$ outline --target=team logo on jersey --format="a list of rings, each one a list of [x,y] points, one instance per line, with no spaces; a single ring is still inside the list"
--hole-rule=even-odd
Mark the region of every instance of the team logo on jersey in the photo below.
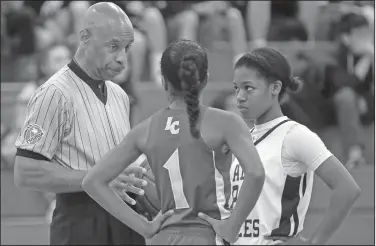
[[[25,134],[25,138],[24,136],[25,141],[29,144],[34,144],[38,142],[42,137],[44,134],[43,130],[42,129],[39,125],[35,124],[31,125],[29,125],[26,129]]]
[[[178,124],[181,122],[177,121],[172,122],[173,118],[174,117],[168,117],[166,124],[165,130],[169,130],[171,133],[172,134],[178,134],[180,129],[181,128],[175,128],[180,125]]]

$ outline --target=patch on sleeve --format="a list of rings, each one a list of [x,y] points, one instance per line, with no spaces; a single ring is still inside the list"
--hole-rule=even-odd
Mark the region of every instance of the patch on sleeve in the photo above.
[[[27,127],[25,131],[25,134],[24,138],[27,144],[34,144],[38,142],[43,137],[44,133],[42,129],[39,125],[35,124],[32,124]]]

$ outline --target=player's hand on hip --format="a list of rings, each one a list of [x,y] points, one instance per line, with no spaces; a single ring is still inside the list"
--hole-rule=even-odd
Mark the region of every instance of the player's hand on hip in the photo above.
[[[144,238],[150,238],[154,236],[155,234],[159,232],[160,228],[164,221],[174,213],[174,210],[170,210],[162,214],[162,211],[159,212],[153,220],[154,221],[149,222],[149,226],[147,231],[144,236],[146,237]]]
[[[236,242],[239,236],[238,237],[238,232],[235,232],[231,226],[230,228],[226,222],[228,220],[218,220],[211,217],[205,214],[200,212],[198,215],[200,218],[208,222],[213,228],[217,235],[221,238],[225,240],[229,243],[233,243]]]

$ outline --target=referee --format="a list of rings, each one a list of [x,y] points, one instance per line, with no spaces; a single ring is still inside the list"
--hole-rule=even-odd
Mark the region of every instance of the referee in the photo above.
[[[56,206],[50,228],[50,244],[65,245],[77,244],[110,245],[144,244],[143,237],[131,230],[104,210],[82,190],[81,183],[87,171],[111,149],[118,145],[130,129],[129,116],[129,100],[127,94],[117,85],[110,81],[126,67],[127,53],[134,39],[133,27],[127,15],[115,4],[104,2],[92,5],[83,16],[83,26],[80,32],[80,43],[72,61],[56,73],[38,89],[29,101],[26,120],[16,141],[15,182],[17,186],[56,193]],[[133,167],[127,169],[112,182],[113,187],[126,202],[135,203],[124,191],[143,194],[140,188],[145,183],[129,174],[139,172],[141,168]]]

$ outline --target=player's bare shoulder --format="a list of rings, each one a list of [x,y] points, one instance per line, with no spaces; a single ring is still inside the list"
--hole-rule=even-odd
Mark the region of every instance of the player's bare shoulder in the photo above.
[[[141,151],[145,151],[147,143],[149,136],[150,128],[151,126],[152,116],[149,117],[136,125],[128,134],[137,144],[137,146]]]
[[[244,122],[242,118],[238,115],[232,112],[226,111],[219,109],[208,107],[206,111],[203,123],[207,124],[208,123],[217,130],[219,131],[223,131],[227,130],[232,127],[235,127]]]
[[[233,113],[218,109],[209,107],[205,110],[202,120],[201,127],[201,134],[205,142],[210,148],[215,149],[222,146],[227,138],[228,134],[231,134],[233,128],[237,128],[239,124],[236,123],[243,120],[237,115]]]

